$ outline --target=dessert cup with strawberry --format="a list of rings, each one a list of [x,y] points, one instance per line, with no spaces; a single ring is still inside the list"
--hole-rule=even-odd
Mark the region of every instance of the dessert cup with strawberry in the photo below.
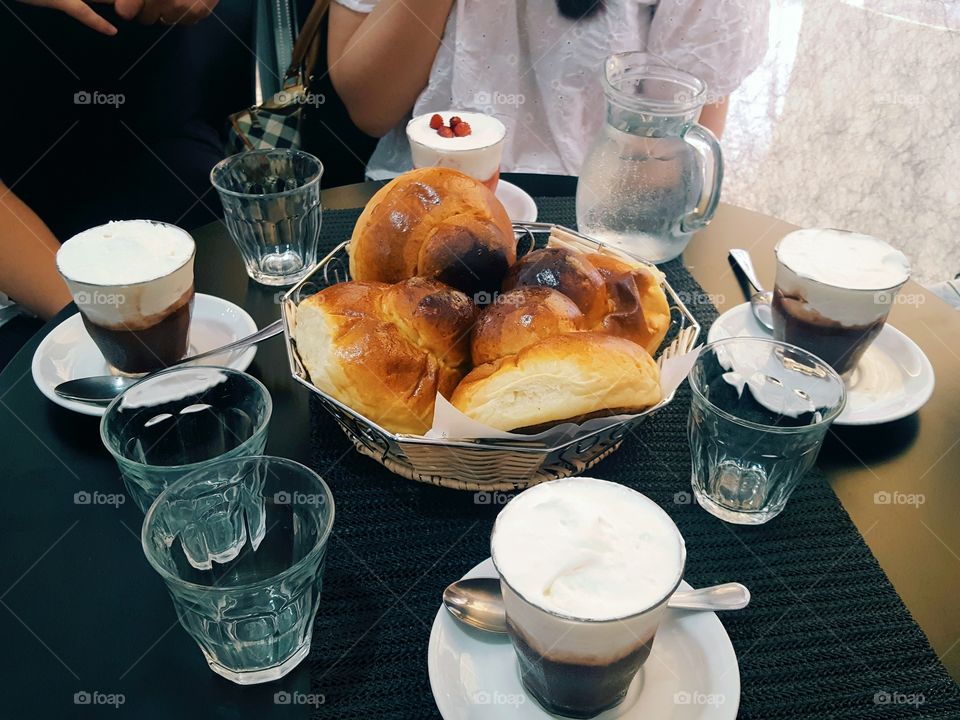
[[[406,130],[410,144],[414,168],[440,166],[456,169],[475,178],[495,192],[499,177],[502,148],[506,132],[505,126],[494,117],[480,113],[460,111],[450,111],[438,113],[429,113],[413,118],[408,124]]]

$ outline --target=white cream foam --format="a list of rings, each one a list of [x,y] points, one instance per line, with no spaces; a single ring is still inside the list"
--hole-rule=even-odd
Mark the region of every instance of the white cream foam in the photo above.
[[[165,276],[182,266],[193,256],[195,249],[194,241],[186,231],[171,225],[145,220],[115,221],[81,232],[65,242],[57,254],[57,268],[68,279],[87,284],[105,286],[132,285]]]
[[[490,179],[499,170],[503,139],[506,133],[504,124],[492,116],[473,112],[445,111],[440,113],[446,126],[452,116],[458,116],[471,126],[471,134],[463,137],[443,138],[429,125],[434,113],[423,114],[412,119],[407,126],[407,135],[410,142],[413,162],[415,168],[438,166],[453,168],[484,182]]]
[[[882,240],[868,235],[832,229],[814,229],[797,230],[784,237],[776,247],[777,258],[791,269],[798,277],[846,289],[879,291],[902,285],[910,276],[910,265],[905,255]]]
[[[682,537],[668,515],[647,497],[619,484],[588,478],[571,478],[542,484],[525,491],[509,503],[497,519],[491,542],[494,561],[503,578],[529,602],[551,612],[577,618],[600,620],[626,617],[644,611],[665,598],[677,584],[683,571],[685,551]]]
[[[776,285],[786,295],[803,299],[806,309],[845,326],[866,325],[886,315],[897,290],[910,276],[909,262],[904,254],[877,237],[831,229],[802,229],[789,234],[780,241],[776,249],[778,263]]]
[[[77,304],[93,323],[109,328],[142,327],[149,318],[162,319],[167,310],[173,310],[192,287],[195,244],[189,233],[173,225],[146,220],[114,221],[85,231],[66,241],[57,253],[57,265]]]

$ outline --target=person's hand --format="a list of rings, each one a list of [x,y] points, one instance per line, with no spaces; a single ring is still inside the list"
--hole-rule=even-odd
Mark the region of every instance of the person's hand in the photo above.
[[[111,36],[117,34],[117,28],[98,14],[89,6],[88,2],[98,2],[108,4],[112,4],[114,0],[19,0],[29,5],[54,9],[65,13],[90,28],[103,34]]]
[[[192,25],[209,16],[217,4],[219,0],[112,0],[118,16],[126,20],[135,20],[146,25],[151,25],[160,22],[167,25]]]

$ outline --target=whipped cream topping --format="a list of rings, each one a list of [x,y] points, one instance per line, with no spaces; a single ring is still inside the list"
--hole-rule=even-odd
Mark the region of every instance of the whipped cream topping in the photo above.
[[[77,305],[94,324],[113,329],[140,329],[153,325],[187,302],[192,297],[195,244],[190,234],[176,226],[147,220],[114,221],[82,232],[63,243],[57,255],[57,265]]]
[[[627,617],[645,611],[666,598],[679,581],[684,567],[685,549],[681,535],[668,515],[647,497],[619,484],[590,478],[569,478],[541,484],[520,494],[506,506],[497,519],[491,542],[493,559],[502,578],[530,603],[551,613],[591,620],[605,620]]]
[[[776,286],[783,294],[802,303],[804,311],[848,327],[867,325],[887,315],[896,291],[910,276],[909,262],[903,254],[885,242],[872,236],[831,229],[806,229],[789,233],[776,247],[777,263]]]
[[[430,121],[434,113],[429,113],[418,116],[408,122],[407,131],[409,139],[425,145],[445,150],[474,150],[488,147],[503,140],[506,131],[503,123],[491,116],[476,112],[446,111],[438,113],[443,119],[445,125],[449,125],[450,118],[457,116],[471,126],[471,133],[467,136],[447,138],[440,136],[436,130],[430,127]]]
[[[799,277],[844,289],[877,291],[896,287],[903,284],[910,277],[910,265],[905,255],[884,241],[868,235],[832,229],[804,229],[790,233],[781,240],[776,249],[777,259]]]
[[[507,131],[503,123],[491,116],[473,112],[447,111],[439,113],[447,126],[451,117],[458,116],[471,126],[471,135],[448,138],[440,136],[429,124],[434,112],[415,117],[407,124],[407,135],[410,142],[412,159],[415,168],[438,166],[447,167],[458,170],[482,182],[488,182],[499,170],[502,148],[502,142]]]
[[[195,246],[193,239],[187,232],[175,226],[146,220],[115,221],[81,232],[65,242],[57,253],[57,265],[60,272],[70,280],[87,284],[105,286],[130,285],[156,279],[169,274],[187,263],[194,254]]]

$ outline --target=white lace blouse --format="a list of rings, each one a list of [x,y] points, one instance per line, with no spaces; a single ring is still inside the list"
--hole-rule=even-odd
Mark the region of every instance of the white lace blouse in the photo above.
[[[577,175],[590,143],[604,121],[604,102],[600,75],[604,57],[612,53],[642,49],[666,64],[691,72],[707,83],[709,96],[715,100],[731,93],[760,62],[767,47],[768,0],[605,0],[605,10],[578,22],[560,16],[554,0],[455,0],[428,82],[415,104],[413,115],[449,109],[480,111],[495,115],[508,127],[501,171]],[[373,179],[389,178],[412,167],[404,121],[380,140],[366,172]],[[358,12],[371,12],[378,0],[335,0],[340,4]]]

